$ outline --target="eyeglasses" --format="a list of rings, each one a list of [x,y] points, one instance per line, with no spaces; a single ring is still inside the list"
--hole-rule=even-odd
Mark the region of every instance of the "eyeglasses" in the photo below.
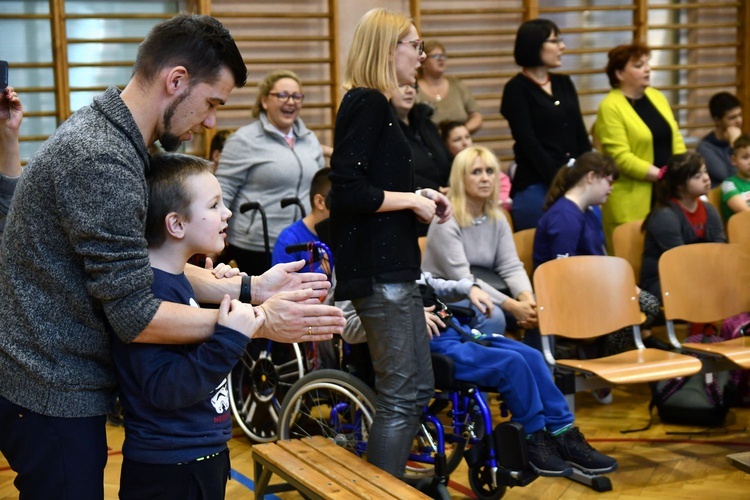
[[[563,42],[564,41],[562,36],[558,36],[558,37],[547,39],[543,42],[548,43],[552,43],[558,45],[562,44]]]
[[[438,53],[427,57],[437,61],[444,61],[447,59],[447,55],[442,53]]]
[[[424,41],[420,40],[416,39],[418,40],[398,41],[397,44],[400,44],[407,43],[413,46],[417,51],[420,56],[423,54],[424,50]]]
[[[291,93],[284,91],[280,92],[269,92],[269,95],[275,96],[279,101],[283,102],[287,102],[290,98],[296,103],[302,103],[304,99],[304,94],[300,93]]]

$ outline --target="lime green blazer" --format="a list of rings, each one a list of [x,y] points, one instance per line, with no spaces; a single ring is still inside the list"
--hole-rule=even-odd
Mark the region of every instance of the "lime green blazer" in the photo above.
[[[618,89],[612,89],[599,106],[593,133],[599,141],[602,152],[614,159],[620,171],[620,177],[614,184],[608,200],[602,208],[604,229],[608,247],[611,251],[611,236],[615,227],[628,221],[644,219],[650,211],[653,183],[644,179],[654,160],[653,137],[649,128],[638,115],[623,93]],[[669,103],[661,92],[651,87],[647,87],[644,93],[669,124],[672,130],[672,154],[678,154],[687,151]]]

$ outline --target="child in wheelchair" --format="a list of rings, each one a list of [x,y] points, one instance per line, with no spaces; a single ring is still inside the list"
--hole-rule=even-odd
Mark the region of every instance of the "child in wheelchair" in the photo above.
[[[493,325],[493,321],[483,321],[503,312],[495,310],[491,296],[470,280],[442,280],[424,271],[419,282],[422,294],[428,331],[431,336],[430,348],[433,353],[444,354],[454,361],[457,379],[484,387],[494,387],[500,392],[511,415],[511,420],[524,426],[531,467],[538,475],[567,477],[573,474],[573,467],[592,475],[607,473],[617,469],[616,460],[597,451],[591,447],[577,427],[563,395],[557,387],[540,352],[520,342],[509,339],[497,332],[472,330],[471,325]],[[353,354],[343,361],[343,367],[372,386],[374,377],[367,353],[365,334],[355,310],[349,301],[336,301],[335,305],[343,310],[347,322],[342,335]],[[306,226],[315,239],[327,240],[328,207],[326,197],[330,185],[322,175],[319,183],[313,183],[310,190],[312,210]],[[444,302],[458,302],[467,299],[484,317],[469,318],[475,311],[467,308],[463,323],[454,319]],[[284,244],[301,243],[299,238],[286,238]],[[276,259],[289,259],[293,256],[279,257],[285,252],[275,251]],[[333,302],[333,287],[327,299],[329,303]],[[295,258],[306,258],[302,254]]]
[[[425,307],[426,322],[432,338],[430,344],[431,352],[448,356],[454,362],[456,379],[483,387],[495,388],[501,395],[513,421],[523,425],[530,466],[541,476],[566,477],[573,475],[573,467],[589,475],[605,474],[617,470],[617,461],[593,448],[574,424],[574,418],[562,393],[557,387],[540,352],[524,344],[494,332],[481,332],[471,327],[473,310],[462,309],[454,316],[444,302],[453,302],[467,298],[479,310],[489,317],[496,312],[490,296],[467,278],[458,281],[435,278],[425,271],[419,281]],[[350,343],[363,342],[364,336],[359,334],[356,315],[345,303],[336,302],[344,311],[347,322],[342,338]]]
[[[456,281],[435,278],[424,272],[420,282],[428,323],[433,334],[430,346],[432,352],[446,355],[454,361],[456,379],[477,384],[482,387],[494,387],[500,393],[511,415],[511,420],[522,424],[525,431],[530,465],[541,476],[571,476],[574,467],[588,474],[602,474],[617,470],[616,460],[597,451],[587,442],[578,428],[574,426],[574,418],[563,395],[556,385],[540,352],[520,342],[506,338],[501,333],[473,331],[470,323],[462,324],[453,317],[443,301],[452,302],[466,297],[489,318],[493,313],[493,303],[489,295],[467,279]]]

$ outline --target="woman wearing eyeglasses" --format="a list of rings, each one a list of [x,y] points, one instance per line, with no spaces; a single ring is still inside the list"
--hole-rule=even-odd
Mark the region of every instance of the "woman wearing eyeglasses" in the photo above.
[[[239,213],[239,207],[250,200],[259,202],[267,214],[270,245],[272,249],[281,230],[300,218],[299,209],[295,207],[281,208],[280,202],[283,198],[295,197],[302,201],[309,214],[309,186],[316,171],[324,166],[324,158],[320,143],[314,133],[306,127],[299,115],[304,98],[298,76],[289,70],[279,70],[268,74],[259,84],[259,92],[252,114],[257,120],[239,129],[227,139],[219,161],[216,174],[221,186],[225,203],[235,215],[229,220],[227,255],[236,261],[239,268],[250,275],[260,275],[268,269],[268,257],[265,251],[262,221],[257,211]]]
[[[583,255],[606,255],[601,219],[593,208],[606,202],[619,175],[619,171],[613,159],[598,152],[591,150],[558,171],[545,200],[545,213],[539,222],[534,238],[533,255],[534,268],[554,259]],[[588,357],[610,356],[633,348],[632,330],[628,328],[613,334],[602,337],[592,344],[573,344],[583,348],[583,353]],[[648,347],[660,347],[658,340],[651,337],[648,327],[659,313],[659,300],[646,290],[638,290],[639,304],[642,312],[646,314],[646,320],[643,324],[642,337]],[[613,401],[610,388],[592,390],[592,396],[603,405]]]
[[[580,109],[576,89],[569,76],[551,72],[561,65],[561,58],[566,48],[557,24],[543,18],[524,22],[517,31],[514,50],[515,62],[522,67],[522,71],[509,80],[503,91],[500,112],[508,121],[515,143],[513,147],[517,168],[514,176],[511,194],[513,201],[512,213],[515,231],[536,227],[542,215],[542,207],[548,189],[558,170],[569,161],[590,150],[591,146]]]
[[[419,71],[418,82],[419,88],[416,100],[421,103],[426,103],[433,107],[434,111],[432,118],[433,122],[438,125],[445,121],[457,121],[463,123],[472,134],[481,127],[483,119],[478,107],[468,87],[456,77],[446,76],[447,56],[445,48],[441,42],[435,40],[425,41],[424,49],[427,56]]]
[[[620,174],[612,159],[594,151],[583,154],[576,160],[559,170],[550,188],[545,201],[545,212],[540,220],[535,233],[533,254],[534,268],[548,261],[563,257],[581,255],[606,255],[600,216],[592,208],[605,203],[612,189],[612,185]]]
[[[335,300],[351,300],[364,327],[376,377],[377,407],[368,442],[367,460],[395,476],[402,477],[422,410],[434,393],[428,333],[420,292],[416,281],[420,276],[420,252],[418,244],[418,222],[429,223],[436,215],[442,223],[450,217],[450,205],[444,196],[431,188],[416,192],[412,151],[389,99],[407,85],[415,85],[418,66],[424,57],[416,28],[406,16],[383,9],[372,9],[363,16],[355,30],[344,74],[344,87],[347,91],[340,105],[335,124],[333,154],[331,158],[331,229],[337,280]]]

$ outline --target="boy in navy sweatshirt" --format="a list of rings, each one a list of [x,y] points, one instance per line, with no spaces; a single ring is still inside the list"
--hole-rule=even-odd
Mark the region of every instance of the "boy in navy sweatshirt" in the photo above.
[[[263,311],[227,297],[222,301],[214,334],[201,344],[185,345],[163,345],[140,343],[125,344],[115,335],[111,336],[113,360],[122,392],[120,396],[125,414],[125,435],[120,490],[120,499],[165,498],[183,499],[200,498],[223,499],[230,468],[227,443],[231,436],[231,417],[226,376],[241,357],[252,335],[265,322]],[[146,229],[150,262],[154,273],[153,292],[157,298],[198,307],[193,290],[184,273],[186,262],[195,253],[217,253],[223,250],[228,219],[232,214],[223,204],[221,189],[209,161],[182,154],[163,154],[152,158],[146,175],[149,196]],[[217,275],[233,276],[236,272],[223,267],[216,270]]]

